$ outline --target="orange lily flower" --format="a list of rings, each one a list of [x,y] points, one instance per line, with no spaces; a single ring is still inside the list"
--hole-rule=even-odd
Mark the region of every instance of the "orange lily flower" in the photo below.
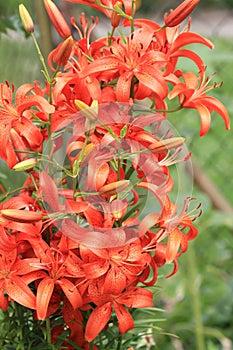
[[[83,267],[85,274],[87,280],[99,281],[99,287],[103,294],[116,294],[120,293],[128,286],[140,278],[141,282],[143,280],[139,274],[151,264],[151,256],[144,253],[140,240],[139,240],[127,245],[128,246],[106,249],[100,249],[96,248],[90,249],[82,245],[80,247],[80,252],[83,262]]]
[[[42,270],[47,271],[47,276],[42,279],[38,285],[37,289],[36,304],[37,315],[38,319],[42,320],[46,318],[50,301],[53,294],[56,290],[62,290],[74,309],[82,305],[82,299],[78,290],[70,278],[75,279],[73,278],[83,277],[84,273],[80,267],[81,261],[75,254],[70,251],[68,253],[64,254],[55,249],[51,248],[42,239],[32,242],[33,249],[36,255],[41,261],[33,265]]]
[[[134,327],[134,322],[132,317],[129,311],[124,307],[126,306],[129,308],[143,308],[153,306],[152,292],[143,288],[131,287],[124,292],[120,294],[116,295],[112,294],[107,294],[99,296],[97,291],[96,295],[93,299],[93,301],[97,306],[92,312],[88,320],[86,327],[85,336],[86,340],[90,342],[94,340],[97,335],[101,332],[108,322],[111,316],[112,312],[112,308],[114,308],[119,324],[118,326],[121,334],[122,334]]]
[[[32,268],[31,263],[35,263],[39,259],[28,259],[20,260],[17,256],[17,248],[15,248],[10,251],[6,252],[2,250],[0,252],[0,307],[6,310],[8,305],[7,297],[5,296],[5,292],[13,300],[28,308],[32,309],[36,309],[36,297],[31,290],[26,282],[25,283],[24,275],[31,274],[29,273],[38,270],[37,266]],[[32,277],[29,283],[34,280],[38,278],[37,274],[35,273],[34,277]]]
[[[160,51],[166,54],[167,61],[165,77],[166,76],[174,72],[179,57],[184,57],[193,61],[197,66],[200,72],[201,76],[205,70],[205,65],[203,61],[199,55],[195,52],[185,47],[186,46],[192,44],[201,44],[213,49],[214,46],[211,41],[200,35],[194,32],[190,32],[190,24],[180,32],[180,26],[175,27],[171,28],[165,28],[161,31],[162,27],[156,22],[150,20],[140,19],[135,19],[134,24],[136,27],[143,28],[147,28],[153,32],[156,39],[152,44],[152,48]]]
[[[179,83],[174,86],[168,97],[172,99],[178,96],[180,103],[183,108],[193,108],[197,110],[199,114],[201,122],[200,131],[200,136],[205,135],[208,131],[210,127],[211,119],[211,115],[212,111],[216,111],[223,119],[227,130],[231,129],[230,128],[230,119],[227,111],[224,105],[217,99],[213,97],[206,95],[206,92],[221,85],[214,84],[213,86],[208,86],[210,79],[208,78],[204,80],[204,76],[200,83],[198,78],[195,74],[191,72],[187,72],[182,74],[184,81]]]
[[[0,84],[0,137],[1,141],[0,156],[3,159],[8,163],[9,167],[13,167],[18,161],[22,160],[26,153],[19,153],[15,154],[15,150],[23,151],[28,149],[33,150],[37,150],[41,145],[43,141],[43,136],[40,130],[32,121],[34,115],[43,120],[48,120],[48,114],[54,112],[54,107],[49,104],[42,96],[42,91],[37,87],[27,84],[22,85],[16,92],[15,97],[15,106],[12,101],[13,97],[13,92],[7,84]],[[38,110],[31,109],[32,105],[38,108]],[[31,92],[35,92],[35,94],[28,94]]]
[[[198,233],[197,228],[193,226],[193,221],[202,213],[199,209],[200,205],[196,206],[197,213],[193,215],[188,213],[187,212],[191,199],[186,201],[182,210],[178,215],[177,212],[177,205],[174,205],[167,195],[161,215],[154,213],[148,214],[141,222],[139,226],[141,233],[147,233],[151,238],[147,243],[145,239],[144,251],[155,251],[156,253],[154,259],[155,264],[160,267],[166,263],[174,262],[174,270],[166,277],[169,277],[175,273],[178,269],[177,258],[188,249],[188,242],[196,237]],[[149,232],[152,227],[159,227],[156,233]],[[167,242],[163,241],[167,238]]]
[[[139,29],[132,34],[129,38],[125,38],[127,43],[120,39],[116,40],[111,46],[108,52],[107,51],[104,57],[98,58],[91,63],[82,71],[81,76],[97,76],[100,81],[102,74],[106,79],[106,73],[108,71],[109,79],[118,77],[118,81],[116,85],[116,96],[118,101],[123,102],[128,102],[130,97],[130,92],[132,85],[132,81],[134,77],[144,86],[145,86],[157,96],[161,99],[166,98],[168,90],[163,76],[162,69],[166,64],[166,55],[156,50],[148,50],[153,36],[153,32],[146,29]]]

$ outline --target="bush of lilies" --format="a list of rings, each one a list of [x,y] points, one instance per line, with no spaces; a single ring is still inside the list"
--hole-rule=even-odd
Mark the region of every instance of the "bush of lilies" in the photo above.
[[[175,163],[189,159],[189,152],[183,157],[184,138],[173,134],[164,127],[167,116],[170,112],[178,113],[182,109],[195,109],[200,118],[200,136],[205,135],[209,131],[212,111],[220,114],[229,130],[229,116],[223,104],[214,97],[207,95],[208,91],[221,85],[211,84],[201,57],[189,48],[189,44],[202,44],[212,49],[213,45],[209,40],[190,30],[191,22],[189,16],[200,0],[185,0],[177,7],[164,15],[164,21],[161,25],[151,20],[136,17],[137,0],[67,0],[75,3],[90,6],[102,12],[110,20],[111,30],[106,36],[91,41],[91,33],[99,21],[92,16],[90,22],[82,12],[79,21],[72,17],[69,25],[58,8],[52,0],[44,0],[45,8],[52,24],[61,38],[61,42],[49,55],[48,60],[44,60],[34,34],[34,24],[26,8],[21,4],[18,10],[25,29],[33,38],[43,67],[44,83],[24,84],[15,91],[8,82],[0,84],[0,157],[16,172],[26,172],[27,178],[21,189],[15,193],[3,188],[0,210],[0,306],[4,311],[14,302],[32,311],[34,322],[50,321],[51,336],[48,342],[55,345],[65,331],[66,337],[60,348],[69,349],[98,349],[101,336],[110,327],[116,327],[115,318],[121,335],[134,327],[132,309],[154,306],[151,288],[156,284],[159,268],[168,263],[172,266],[168,276],[175,274],[178,268],[178,259],[188,248],[188,243],[197,236],[198,230],[192,223],[200,213],[199,204],[194,211],[188,211],[192,197],[185,199],[181,209],[171,198],[174,183],[169,167]],[[181,70],[178,66],[180,57],[191,60],[196,67],[191,72]],[[54,315],[58,315],[63,321],[58,324],[53,324]]]

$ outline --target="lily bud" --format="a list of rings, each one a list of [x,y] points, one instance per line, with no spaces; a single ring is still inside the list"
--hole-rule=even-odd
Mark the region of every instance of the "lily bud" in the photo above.
[[[70,36],[63,42],[58,46],[58,49],[56,54],[53,59],[55,63],[59,66],[65,66],[65,65],[68,61],[72,51],[73,45],[73,40],[71,36]]]
[[[130,186],[130,181],[128,180],[121,180],[119,181],[110,183],[110,184],[105,185],[101,188],[99,190],[99,194],[102,195],[115,195],[121,192],[126,189],[126,188]]]
[[[119,26],[121,19],[121,15],[119,13],[115,12],[117,11],[113,11],[111,17],[111,21],[112,27],[116,28],[117,27]],[[114,10],[118,9],[117,8],[117,7],[121,9],[122,9],[122,2],[118,1],[116,1],[116,4],[115,2],[113,9],[114,7]]]
[[[186,138],[180,137],[174,137],[172,138],[163,140],[155,142],[156,143],[151,144],[148,148],[154,153],[156,153],[168,150],[174,148],[176,148],[180,146],[184,143],[185,139]]]
[[[84,102],[80,100],[75,100],[75,104],[76,106],[82,113],[91,123],[96,121],[98,118],[98,101],[94,99],[90,107],[89,105],[88,105]]]
[[[52,23],[60,36],[64,39],[65,39],[71,36],[71,31],[65,19],[58,8],[57,7],[51,0],[44,0],[44,4],[49,17]]]
[[[37,212],[25,210],[15,209],[4,209],[0,211],[0,212],[3,218],[13,221],[17,222],[26,223],[31,223],[40,221],[42,218],[42,214]]]
[[[13,170],[18,171],[24,171],[34,168],[35,164],[36,166],[37,160],[38,159],[32,158],[28,159],[27,159],[20,162],[16,164],[13,168]]]
[[[114,200],[111,204],[111,208],[113,216],[116,220],[120,220],[125,214],[127,210],[128,206],[127,202],[126,202],[119,200]]]
[[[34,31],[34,24],[30,15],[28,11],[24,5],[22,4],[20,4],[19,7],[19,12],[22,23],[26,32],[29,33],[33,33]]]
[[[201,0],[184,0],[179,6],[173,10],[170,11],[170,15],[166,13],[164,17],[165,25],[168,27],[173,27],[181,23],[184,19],[188,17],[191,12],[192,12],[199,2]]]

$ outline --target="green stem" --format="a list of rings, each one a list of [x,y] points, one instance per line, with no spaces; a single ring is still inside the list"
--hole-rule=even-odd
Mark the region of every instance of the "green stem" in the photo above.
[[[0,197],[0,203],[6,199],[7,199],[7,197],[16,193],[24,189],[30,189],[30,186],[26,186],[24,187],[20,187],[13,190],[9,191],[3,195],[1,196]]]
[[[24,320],[22,316],[22,310],[21,312],[20,307],[16,302],[15,304],[15,310],[16,316],[18,320],[18,329],[20,341],[20,346],[22,350],[25,350],[24,343],[24,337],[23,332]]]
[[[130,23],[131,29],[131,33],[135,32],[134,31],[134,12],[136,1],[137,0],[132,0],[131,16]]]
[[[112,44],[114,32],[115,32],[115,27],[112,27],[112,30],[108,39],[108,46],[110,46]]]
[[[204,329],[202,321],[201,300],[199,285],[196,280],[197,279],[196,258],[195,251],[193,247],[191,247],[187,255],[187,265],[189,278],[188,279],[187,284],[190,294],[192,301],[192,306],[195,325],[195,329],[196,347],[197,350],[205,350],[205,344]],[[192,281],[191,285],[190,281]]]
[[[132,18],[132,16],[130,16],[123,12],[118,6],[114,8],[107,6],[103,5],[100,0],[95,0],[96,4],[102,8],[108,10],[112,11],[117,13],[123,17],[128,19],[131,20]],[[134,2],[137,0],[133,0]]]
[[[173,109],[167,109],[167,110],[162,109],[146,110],[142,110],[144,109],[137,111],[136,109],[135,112],[145,113],[147,113],[151,114],[152,112],[165,113],[173,113],[178,111],[182,109],[184,107],[181,105]]]
[[[120,334],[118,344],[116,350],[121,350],[122,338],[122,337]]]
[[[35,36],[34,33],[31,33],[32,38],[36,47],[38,54],[40,60],[43,68],[43,72],[47,81],[49,82],[50,81],[50,77],[47,67],[45,63],[45,61],[39,46],[38,44]]]
[[[48,344],[51,344],[51,329],[50,320],[48,317],[46,320],[46,336],[47,340],[46,338]]]

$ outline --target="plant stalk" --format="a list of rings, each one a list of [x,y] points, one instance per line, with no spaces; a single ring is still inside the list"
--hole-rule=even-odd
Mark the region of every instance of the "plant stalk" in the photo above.
[[[199,285],[196,280],[197,280],[196,257],[194,247],[190,247],[187,256],[187,265],[189,277],[189,279],[187,282],[187,287],[188,287],[192,302],[192,309],[194,318],[195,326],[196,349],[199,350],[205,350],[205,344],[204,329],[202,321],[201,300],[200,290]],[[192,281],[191,285],[190,281]]]

